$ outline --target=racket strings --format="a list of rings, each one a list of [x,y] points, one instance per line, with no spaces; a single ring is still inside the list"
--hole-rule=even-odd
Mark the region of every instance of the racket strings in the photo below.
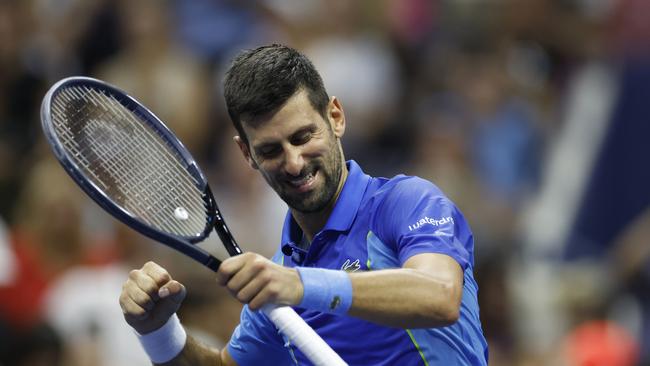
[[[74,160],[98,185],[112,199],[130,213],[156,228],[178,235],[191,237],[203,232],[206,225],[206,215],[202,192],[187,172],[184,162],[159,134],[114,98],[94,89],[71,87],[60,92],[56,97],[53,104],[54,123],[60,138]],[[173,214],[180,208],[187,213],[187,218]]]
[[[88,119],[88,125],[85,132],[90,141],[87,146],[97,148],[90,154],[104,157],[101,161],[108,166],[108,173],[99,174],[109,178],[117,177],[116,181],[109,182],[114,191],[108,193],[114,195],[116,200],[130,212],[139,212],[142,219],[147,222],[155,223],[160,226],[164,226],[165,222],[160,220],[159,210],[152,209],[152,204],[156,205],[154,199],[164,199],[169,196],[164,193],[171,183],[169,169],[162,171],[169,180],[169,185],[157,178],[156,169],[151,169],[152,165],[142,165],[150,168],[143,171],[132,172],[128,175],[115,175],[114,172],[119,171],[125,166],[132,168],[136,164],[140,164],[144,161],[152,161],[151,148],[140,151],[148,153],[140,157],[140,162],[134,161],[134,154],[115,154],[115,141],[132,141],[125,135],[134,131],[125,131],[119,130],[117,137],[110,134],[115,132],[107,129],[97,120],[106,121],[106,109],[100,111],[100,116],[94,116]],[[153,198],[148,191],[143,189],[148,187],[134,186],[141,189],[133,190],[133,181],[156,182],[163,183],[157,188],[162,191]],[[184,234],[177,220],[173,220],[167,224],[171,224],[173,232]],[[95,97],[89,100],[98,103],[101,107],[101,100]],[[118,109],[122,118],[128,118],[129,114],[124,115],[123,110]],[[106,166],[98,165],[99,170],[105,170]],[[206,223],[199,221],[199,229]],[[171,210],[167,209],[167,217]],[[133,203],[139,205],[134,207]],[[196,217],[202,215],[192,215]]]
[[[98,124],[95,118],[88,120],[87,135],[89,142],[85,141],[87,147],[94,148],[94,151],[82,151],[82,153],[92,155],[97,161],[97,156],[102,157],[101,162],[106,165],[95,164],[95,170],[99,171],[95,176],[99,175],[103,181],[109,178],[116,178],[107,183],[109,190],[107,193],[118,203],[130,211],[138,211],[134,206],[128,203],[135,202],[139,205],[144,206],[145,210],[140,210],[141,218],[149,222],[154,222],[160,225],[160,221],[156,219],[158,215],[150,215],[156,211],[151,209],[150,196],[142,194],[142,188],[135,191],[129,189],[129,182],[124,180],[125,176],[110,174],[125,164],[132,167],[133,160],[122,161],[124,157],[129,157],[129,155],[121,154],[116,154],[110,149],[101,148],[108,146],[106,137],[101,136],[107,134],[108,130],[96,128]],[[151,169],[144,177],[140,177],[140,181],[148,181],[155,172]],[[118,139],[125,142],[124,136],[116,136],[108,135],[109,139]],[[164,198],[164,195],[159,195],[155,198]],[[142,156],[143,159],[149,160],[147,156]],[[98,144],[97,141],[103,141],[103,144]],[[132,197],[132,200],[126,200],[127,197]]]
[[[181,174],[186,170],[169,170],[174,167],[164,164],[157,168],[147,163],[144,168],[132,175],[124,176],[128,178],[136,177],[137,181],[156,182],[161,184],[156,186],[158,193],[153,197],[144,190],[128,191],[132,185],[125,182],[124,186],[123,198],[131,197],[133,202],[143,203],[147,206],[155,203],[154,199],[166,199],[173,197],[179,197],[178,193],[174,192],[179,180],[185,178],[190,188],[195,188],[194,182],[189,180],[187,174]],[[157,149],[153,148],[141,149],[142,156],[136,156],[132,154],[115,154],[115,149],[99,149],[100,153],[108,156],[105,162],[119,170],[123,166],[132,167],[139,163],[133,159],[137,158],[140,162],[148,161],[155,162],[158,156],[166,154],[175,161],[179,160],[168,152],[169,147],[158,145]],[[122,118],[133,118],[131,114],[126,114],[123,107],[112,99],[105,100],[97,98],[100,94],[89,91],[89,96],[101,106],[103,101],[108,102],[111,108],[120,113]],[[110,138],[115,138],[121,141],[130,141],[128,134],[135,132],[117,129],[118,136],[109,135]],[[112,132],[106,129],[95,120],[91,120],[88,127],[97,129],[100,134],[108,134]],[[144,141],[157,142],[160,137],[148,134],[147,138],[152,139]],[[145,213],[158,213],[148,206]],[[154,222],[160,216],[154,215],[148,218]],[[178,229],[178,221],[174,220],[170,222]],[[101,148],[106,147],[107,143],[95,144]],[[199,227],[205,226],[205,221],[199,221]],[[202,210],[202,200],[197,209]],[[96,140],[106,139],[100,135]],[[193,219],[202,217],[193,214]],[[151,132],[146,129],[142,132]],[[136,188],[145,188],[137,185]],[[93,132],[90,136],[96,136]]]

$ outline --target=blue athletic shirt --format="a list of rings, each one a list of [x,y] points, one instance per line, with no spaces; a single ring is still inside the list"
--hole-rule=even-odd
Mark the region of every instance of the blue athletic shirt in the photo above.
[[[469,227],[461,213],[449,199],[433,184],[421,178],[399,175],[391,179],[370,177],[353,161],[348,161],[349,174],[339,198],[325,227],[314,237],[308,251],[301,250],[298,244],[302,238],[302,232],[289,212],[285,220],[280,248],[273,258],[275,262],[288,267],[305,266],[351,271],[367,271],[401,267],[411,256],[421,253],[442,253],[454,258],[464,271],[464,285],[459,320],[452,325],[436,328],[404,329],[384,326],[353,317],[330,314],[295,307],[296,312],[350,365],[487,365],[488,349],[481,328],[477,298],[478,287],[473,277],[473,238]],[[264,314],[244,306],[240,324],[236,329],[228,345],[229,353],[239,365],[311,365],[302,353],[279,334],[276,328]],[[285,255],[281,249],[284,245],[292,248],[292,255]]]

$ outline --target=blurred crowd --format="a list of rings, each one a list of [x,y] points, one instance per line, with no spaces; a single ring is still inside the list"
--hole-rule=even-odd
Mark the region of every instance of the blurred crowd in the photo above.
[[[50,85],[69,74],[93,76],[115,84],[141,100],[176,132],[205,170],[228,223],[243,248],[270,256],[276,250],[286,207],[240,157],[223,103],[221,83],[226,66],[237,51],[268,43],[285,43],[306,53],[321,72],[329,94],[339,96],[346,113],[348,129],[342,142],[348,158],[357,160],[368,173],[384,177],[402,173],[421,176],[434,182],[462,209],[474,231],[476,251],[475,275],[480,287],[481,316],[493,365],[650,365],[650,158],[648,114],[650,107],[650,3],[645,0],[190,0],[0,0],[0,366],[54,365],[81,366],[148,365],[148,361],[122,317],[117,298],[129,271],[152,259],[165,267],[190,290],[179,317],[192,333],[210,345],[223,346],[237,322],[240,305],[217,286],[208,270],[120,225],[90,202],[58,166],[40,132],[40,101]]]

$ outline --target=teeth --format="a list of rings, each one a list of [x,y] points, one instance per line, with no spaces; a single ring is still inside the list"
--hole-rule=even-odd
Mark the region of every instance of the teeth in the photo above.
[[[313,178],[313,174],[311,173],[298,180],[294,180],[290,181],[291,184],[295,186],[299,186],[304,184],[306,183]]]

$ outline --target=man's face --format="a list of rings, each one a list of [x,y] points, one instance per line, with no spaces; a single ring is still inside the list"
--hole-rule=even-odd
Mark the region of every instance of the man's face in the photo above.
[[[299,91],[293,96],[274,114],[255,123],[256,127],[243,123],[249,145],[247,146],[240,141],[238,143],[249,163],[260,172],[268,183],[291,208],[304,213],[318,212],[324,209],[336,196],[341,182],[343,160],[338,138],[342,136],[344,129],[344,119],[337,101],[331,102],[328,108],[328,119],[323,118],[311,105],[305,91]]]

